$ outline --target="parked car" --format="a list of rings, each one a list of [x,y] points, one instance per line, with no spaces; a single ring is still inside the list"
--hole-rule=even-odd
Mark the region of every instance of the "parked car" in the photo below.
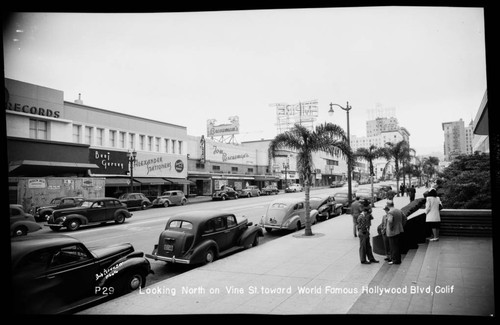
[[[57,197],[52,199],[48,205],[33,208],[32,213],[34,216],[36,221],[41,222],[47,221],[48,216],[55,210],[65,208],[73,207],[77,206],[84,201],[84,197]]]
[[[352,180],[351,183],[351,188],[357,188],[359,185],[360,184],[356,181]],[[343,187],[347,188],[348,186],[348,182],[345,182],[342,187],[345,188]]]
[[[240,190],[238,194],[240,198],[241,197],[245,197],[260,196],[261,192],[258,186],[251,185],[249,186],[248,186],[244,189]]]
[[[88,303],[103,299],[107,299],[124,294],[145,286],[148,274],[152,273],[150,263],[144,256],[143,252],[135,252],[133,246],[128,243],[114,245],[90,250],[80,241],[72,237],[59,234],[35,234],[16,238],[11,240],[11,254],[13,301],[14,312],[25,314],[46,314],[65,313],[77,311]]]
[[[347,182],[343,181],[333,181],[331,185],[329,186],[332,188],[337,187],[341,187]]]
[[[152,201],[152,205],[156,207],[158,206],[162,206],[167,207],[173,205],[183,205],[187,204],[187,199],[184,194],[183,191],[177,190],[170,190],[172,191],[167,191],[163,192],[163,194]]]
[[[373,198],[373,202],[372,201],[372,194],[371,187],[364,187],[362,188],[358,188],[355,193],[355,196],[360,198],[362,200],[368,200],[368,202],[372,203],[377,202],[378,201],[378,197],[376,192],[374,189]]]
[[[52,230],[57,231],[62,228],[66,228],[71,231],[77,230],[82,225],[101,224],[110,221],[120,224],[124,222],[126,218],[130,218],[132,215],[128,210],[125,204],[114,198],[96,198],[92,199],[87,199],[84,201],[77,207],[55,210],[49,217],[47,224]]]
[[[390,185],[378,184],[376,185],[374,185],[374,189],[377,189],[377,195],[379,199],[383,199],[387,198],[389,191],[392,191],[392,187]]]
[[[343,204],[336,202],[333,196],[327,195],[326,196],[316,197],[310,197],[310,208],[313,209],[318,210],[318,214],[317,219],[318,221],[322,220],[326,220],[333,216],[337,216],[342,214],[342,210]]]
[[[304,190],[302,186],[299,184],[292,184],[286,188],[285,191],[286,193],[297,192],[302,192]]]
[[[238,199],[238,194],[235,190],[230,187],[225,186],[224,189],[218,190],[214,192],[212,196],[212,200],[221,200],[234,199]]]
[[[278,188],[274,185],[268,185],[262,189],[262,194],[268,195],[275,194],[279,194],[279,192]]]
[[[14,204],[10,204],[10,231],[12,237],[17,236],[23,236],[28,234],[28,233],[37,231],[43,228],[35,221],[34,216],[30,214],[25,212],[22,205]]]
[[[271,232],[275,229],[280,229],[296,231],[305,226],[306,219],[304,199],[296,198],[283,198],[271,202],[267,208],[266,215],[261,218],[260,226],[264,227],[267,232]],[[317,221],[318,210],[310,209],[311,224],[315,224]]]
[[[160,234],[158,243],[154,247],[152,254],[146,254],[146,257],[154,260],[158,260],[170,263],[193,264],[204,264],[209,263],[220,257],[224,254],[235,249],[245,247],[247,248],[258,245],[259,237],[263,236],[263,230],[259,227],[251,227],[252,223],[248,221],[245,217],[236,217],[235,215],[221,211],[204,211],[187,212],[170,218],[167,223],[165,230]]]
[[[336,202],[342,204],[342,209],[344,213],[349,207],[348,190],[346,189],[345,191],[341,191],[334,194],[334,198]],[[355,198],[354,192],[353,191],[351,194],[351,203]]]
[[[123,193],[119,198],[120,201],[126,205],[128,209],[139,209],[143,210],[151,206],[152,204],[150,200],[142,193]]]

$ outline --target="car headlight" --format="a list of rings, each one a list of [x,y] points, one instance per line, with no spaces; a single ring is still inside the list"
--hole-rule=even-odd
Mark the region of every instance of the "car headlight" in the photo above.
[[[66,222],[65,221],[67,217],[65,216],[64,216],[62,217],[57,218],[57,220],[56,221],[60,223]]]

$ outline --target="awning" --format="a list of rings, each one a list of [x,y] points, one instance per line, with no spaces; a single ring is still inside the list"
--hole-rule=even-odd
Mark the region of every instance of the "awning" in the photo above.
[[[87,163],[67,162],[46,161],[32,160],[22,160],[20,161],[14,161],[10,162],[9,167],[9,172],[10,176],[20,175],[27,176],[37,176],[54,175],[72,173],[80,173],[93,168],[99,168],[96,164]]]
[[[135,180],[141,183],[141,185],[163,185],[169,183],[165,179],[157,177],[134,177],[134,181]]]
[[[195,185],[197,184],[192,181],[184,179],[170,178],[165,178],[163,179],[174,184],[185,185]]]
[[[261,176],[262,177],[256,176],[254,177],[255,181],[278,181],[280,178],[276,176],[269,177],[265,177]]]
[[[121,177],[111,178],[107,177],[105,182],[106,186],[117,186],[115,187],[121,186],[123,187],[130,186],[130,177]],[[135,180],[133,186],[138,186],[141,184],[136,181]]]

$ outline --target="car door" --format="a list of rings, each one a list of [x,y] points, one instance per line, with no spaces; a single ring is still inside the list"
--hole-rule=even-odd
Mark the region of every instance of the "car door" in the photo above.
[[[89,223],[102,222],[106,221],[107,220],[107,216],[106,212],[108,209],[106,206],[104,201],[94,201],[90,207],[87,211],[87,218],[89,222]]]
[[[171,194],[170,198],[169,198],[172,204],[177,205],[179,204],[179,197],[180,197],[177,192],[173,191],[175,192],[171,192]]]
[[[305,225],[305,206],[304,202],[300,202],[295,205],[294,209],[295,214],[299,215],[300,219],[300,220],[302,227]]]
[[[236,218],[234,215],[229,215],[224,217],[226,222],[226,228],[224,232],[225,233],[224,240],[224,249],[229,249],[237,245],[237,242],[239,238],[239,229]]]
[[[220,252],[226,249],[226,244],[225,240],[226,232],[225,234],[226,228],[226,219],[221,216],[217,217],[211,219],[206,222],[205,227],[204,233],[202,237],[206,239],[214,240],[217,244]]]

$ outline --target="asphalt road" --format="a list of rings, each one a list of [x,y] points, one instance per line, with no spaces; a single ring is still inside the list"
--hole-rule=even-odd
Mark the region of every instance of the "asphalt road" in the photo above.
[[[164,229],[168,219],[178,213],[199,210],[223,210],[239,216],[244,216],[254,224],[258,224],[265,213],[270,202],[281,197],[303,197],[305,192],[299,192],[248,198],[242,198],[224,201],[213,201],[190,204],[183,206],[174,206],[132,211],[133,216],[120,225],[111,222],[104,225],[83,227],[76,231],[71,232],[63,230],[61,233],[67,234],[80,240],[89,248],[104,246],[128,242],[134,246],[135,250],[150,253],[157,242],[160,234]],[[193,266],[181,265],[168,265],[164,262],[150,260],[154,275],[148,276],[146,285],[149,286],[159,281],[175,276],[193,268]],[[288,232],[274,231],[270,233],[264,232],[264,237],[260,239],[259,245],[265,245],[266,242],[279,238]],[[327,194],[332,195],[340,190],[340,188],[311,189],[311,197]],[[39,232],[53,232],[47,226]],[[362,188],[370,185],[361,185]]]

